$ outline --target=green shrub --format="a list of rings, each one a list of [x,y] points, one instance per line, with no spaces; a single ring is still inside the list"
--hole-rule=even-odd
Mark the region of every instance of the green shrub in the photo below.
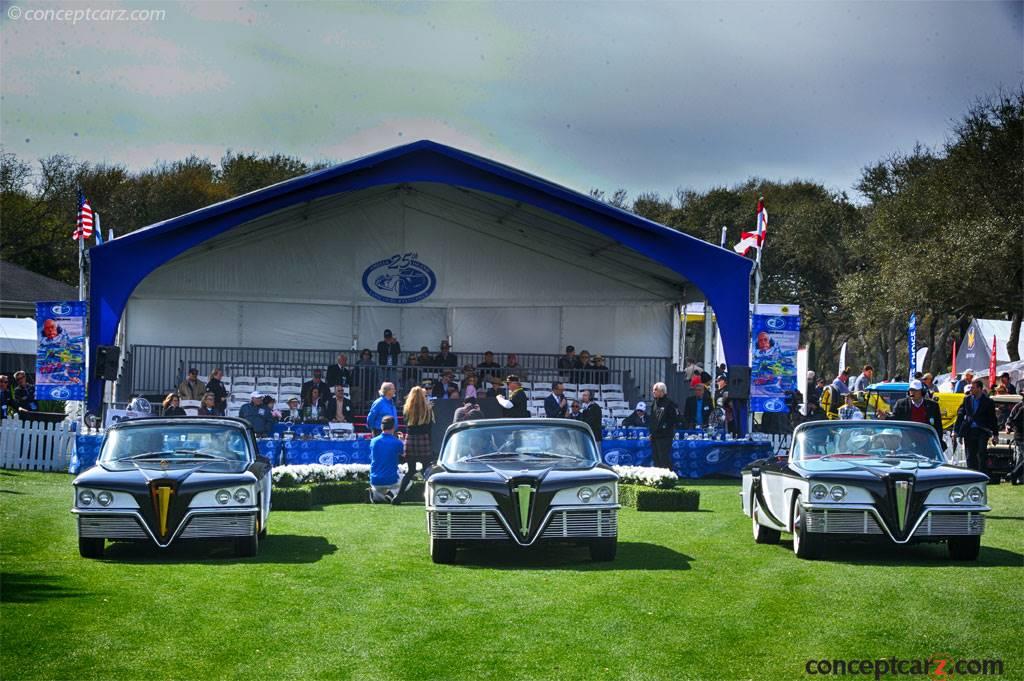
[[[310,487],[299,487],[283,488],[277,487],[273,488],[271,496],[271,504],[273,510],[280,510],[299,511],[312,509],[313,503],[313,495]]]
[[[700,491],[680,488],[666,489],[657,489],[643,486],[631,485],[620,485],[619,489],[620,503],[624,506],[634,507],[637,511],[697,511],[699,506]]]
[[[365,482],[356,481],[331,482],[311,485],[313,505],[321,505],[351,503],[367,503],[369,484]]]

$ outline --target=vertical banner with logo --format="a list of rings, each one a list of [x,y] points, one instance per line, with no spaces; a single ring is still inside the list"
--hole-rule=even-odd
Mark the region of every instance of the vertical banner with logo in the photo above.
[[[917,370],[916,353],[916,336],[917,324],[916,313],[912,313],[908,325],[908,360],[909,364],[908,381],[913,379]]]
[[[85,357],[85,329],[86,303],[82,301],[37,303],[36,319],[38,339],[36,369],[36,398],[40,400],[67,400],[80,401],[85,399],[86,362]]]
[[[788,412],[788,394],[797,389],[797,354],[799,346],[800,324],[799,307],[786,305],[759,305],[757,314],[752,316],[751,395],[751,412]]]

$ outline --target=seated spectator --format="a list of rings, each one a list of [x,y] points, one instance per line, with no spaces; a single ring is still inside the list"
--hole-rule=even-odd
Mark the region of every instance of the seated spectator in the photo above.
[[[605,364],[605,358],[601,354],[594,356],[592,373],[593,379],[591,382],[599,384],[608,383],[610,373],[609,369]]]
[[[483,361],[479,364],[477,366],[478,373],[482,375],[498,375],[501,367],[498,363],[494,361],[494,353],[490,351],[486,351],[483,357]]]
[[[575,374],[575,379],[577,383],[593,383],[592,376],[592,365],[590,353],[586,350],[582,350],[579,354],[579,367]]]
[[[200,401],[207,391],[205,383],[198,379],[198,371],[195,367],[188,370],[187,378],[178,386],[178,394],[180,399]]]
[[[447,399],[457,400],[461,399],[460,393],[457,385],[453,383],[447,387]]]
[[[510,373],[518,376],[525,381],[527,378],[525,370],[521,367],[516,353],[509,353],[506,358],[506,362],[502,370],[502,375],[507,377]]]
[[[385,382],[381,384],[379,391],[379,396],[372,404],[367,417],[367,426],[375,436],[382,432],[381,425],[384,417],[390,416],[397,422],[397,409],[394,402],[396,391],[394,384],[390,382]]]
[[[332,396],[326,401],[325,408],[325,414],[327,419],[333,423],[352,423],[352,410],[350,402],[344,395],[344,388],[340,385],[336,385]]]
[[[242,406],[239,411],[239,417],[249,422],[258,437],[268,436],[272,431],[275,421],[270,409],[265,406],[262,394],[254,390],[250,395],[250,402]]]
[[[475,368],[471,364],[467,364],[462,367],[463,378],[460,384],[460,388],[464,391],[466,384],[466,379],[470,376],[478,377]]]
[[[438,367],[447,367],[454,368],[458,366],[458,359],[456,354],[450,352],[450,346],[447,340],[442,340],[440,343],[440,352],[436,357],[435,355],[433,366]]]
[[[457,422],[482,418],[482,413],[475,397],[468,396],[464,399],[463,406],[456,409],[453,422]]]
[[[422,367],[429,367],[434,366],[433,361],[433,356],[431,355],[427,346],[421,346],[418,354],[416,364]]]
[[[381,432],[370,441],[370,481],[369,498],[371,503],[390,503],[399,492],[399,460],[404,451],[404,444],[395,434],[396,418],[391,415],[386,415],[380,420]]]
[[[14,405],[17,410],[22,410],[31,412],[38,411],[38,404],[35,397],[35,386],[28,382],[26,373],[20,369],[14,375],[16,385],[13,391],[13,397]]]
[[[647,413],[647,407],[645,401],[638,402],[633,413],[622,420],[622,427],[632,427],[647,428],[649,423]]]
[[[327,420],[327,414],[326,407],[319,388],[313,387],[310,392],[308,400],[304,402],[303,413],[304,421],[308,423],[325,423]]]
[[[282,412],[282,422],[293,423],[297,424],[302,422],[302,412],[298,398],[292,397],[287,402],[288,409],[287,409]]]
[[[487,391],[486,396],[489,398],[496,398],[501,395],[503,395],[503,390],[504,382],[499,378],[495,376],[491,376],[488,380],[490,384],[490,387]]]
[[[463,394],[466,398],[471,397],[475,398],[477,395],[477,391],[476,384],[477,380],[475,375],[468,375],[463,382]]]
[[[441,379],[434,384],[431,393],[435,399],[448,399],[449,391],[449,386],[457,388],[454,383],[454,373],[450,370],[445,370],[442,375]]]
[[[402,372],[403,379],[406,385],[417,385],[420,383],[421,371],[418,365],[418,355],[415,353],[409,353],[406,362],[405,367]]]
[[[574,345],[567,345],[565,349],[565,354],[559,358],[557,365],[561,375],[564,377],[571,377],[576,369],[580,368],[579,361],[576,356]]]
[[[564,397],[564,386],[562,382],[557,381],[552,384],[552,390],[550,395],[544,401],[545,416],[548,418],[566,418],[568,413],[568,407],[567,398]]]
[[[0,420],[7,418],[9,409],[13,409],[13,398],[10,387],[9,377],[6,375],[0,375]]]
[[[163,402],[163,416],[171,417],[174,416],[185,416],[187,415],[185,411],[180,405],[180,396],[176,393],[169,393]]]
[[[301,395],[304,405],[308,406],[311,400],[310,396],[313,389],[317,389],[322,400],[328,393],[328,388],[326,382],[322,380],[322,369],[314,369],[312,372],[312,379],[303,383],[301,391]]]
[[[326,378],[326,382],[329,388],[339,385],[346,387],[353,385],[352,373],[347,364],[347,355],[344,353],[338,353],[336,360],[336,364],[328,367]]]
[[[228,402],[228,390],[222,381],[223,377],[223,370],[218,367],[211,372],[206,383],[206,392],[214,394],[215,408],[219,410],[219,415],[224,415]]]
[[[203,397],[201,404],[198,410],[198,416],[204,416],[209,417],[222,416],[223,412],[218,409],[216,399],[213,392],[207,392]]]

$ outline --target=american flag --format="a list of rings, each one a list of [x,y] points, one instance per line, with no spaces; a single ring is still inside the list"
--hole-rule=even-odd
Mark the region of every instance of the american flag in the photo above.
[[[767,211],[764,205],[764,198],[760,196],[757,206],[757,226],[755,232],[742,232],[740,242],[734,246],[734,251],[745,256],[750,248],[755,248],[760,249],[763,245],[766,236],[768,217]]]
[[[88,200],[82,195],[80,195],[78,218],[76,228],[73,234],[73,239],[77,240],[90,238],[93,234],[95,217],[94,212]]]

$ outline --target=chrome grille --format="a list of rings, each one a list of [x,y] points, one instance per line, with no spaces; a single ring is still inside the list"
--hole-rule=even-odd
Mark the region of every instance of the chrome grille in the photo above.
[[[193,539],[227,537],[240,537],[251,536],[255,531],[255,514],[199,514],[192,517],[180,535],[181,539]]]
[[[132,539],[145,539],[149,536],[140,525],[136,518],[131,516],[86,516],[78,515],[78,526],[79,536],[85,538]]]
[[[541,536],[545,539],[572,538],[615,537],[617,533],[617,511],[613,509],[603,509],[599,510],[561,511],[553,513]]]
[[[921,522],[913,536],[950,536],[980,535],[984,533],[985,519],[981,513],[929,513]]]
[[[873,515],[867,511],[831,510],[808,510],[805,515],[807,532],[822,533],[864,534],[870,535],[883,534],[882,529]]]
[[[508,534],[492,511],[475,512],[450,512],[430,511],[428,515],[429,531],[432,537],[440,539],[508,539]]]

